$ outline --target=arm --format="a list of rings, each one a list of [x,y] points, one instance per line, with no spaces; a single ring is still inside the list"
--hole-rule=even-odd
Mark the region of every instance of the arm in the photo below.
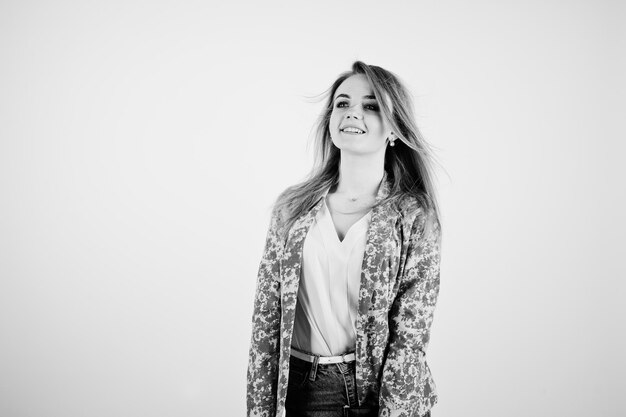
[[[434,395],[434,393],[424,392],[425,376],[425,350],[428,344],[433,315],[439,291],[439,273],[441,232],[439,224],[435,217],[418,214],[411,228],[403,270],[400,277],[399,288],[389,314],[390,337],[388,344],[388,353],[383,369],[380,394],[380,417],[414,417],[421,396]]]
[[[278,214],[273,210],[263,255],[259,267],[252,319],[252,333],[247,374],[247,416],[274,417],[276,404],[280,337],[280,270],[279,261],[282,248],[278,231]]]

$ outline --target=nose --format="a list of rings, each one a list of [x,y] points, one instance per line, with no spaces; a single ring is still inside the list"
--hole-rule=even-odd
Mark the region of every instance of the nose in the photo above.
[[[346,112],[346,119],[355,118],[353,119],[361,120],[362,118],[362,114],[357,105],[350,107]]]

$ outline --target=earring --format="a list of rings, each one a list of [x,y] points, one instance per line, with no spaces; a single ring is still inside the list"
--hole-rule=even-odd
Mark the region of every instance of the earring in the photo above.
[[[390,146],[395,146],[394,139],[392,139],[393,137],[393,132],[390,132],[389,145]]]
[[[389,146],[393,146],[391,147],[395,146],[395,145],[394,141],[390,141]]]

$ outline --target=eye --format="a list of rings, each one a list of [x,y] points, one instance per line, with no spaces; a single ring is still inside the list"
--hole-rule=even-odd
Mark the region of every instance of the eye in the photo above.
[[[336,108],[339,108],[348,107],[348,102],[346,101],[338,101],[335,105]]]
[[[378,104],[367,104],[363,106],[365,107],[364,108],[368,110],[375,111],[379,111],[379,108]]]

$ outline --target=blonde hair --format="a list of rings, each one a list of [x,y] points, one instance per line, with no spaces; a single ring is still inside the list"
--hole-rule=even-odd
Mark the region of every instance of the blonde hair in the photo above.
[[[341,74],[326,92],[327,96],[325,107],[315,126],[315,164],[305,180],[284,190],[276,199],[273,211],[280,214],[282,237],[286,240],[287,233],[297,219],[311,209],[329,187],[337,184],[339,177],[340,150],[332,143],[329,130],[330,117],[333,110],[333,97],[338,87],[351,75],[364,74],[372,88],[377,101],[384,116],[389,122],[392,130],[397,137],[394,147],[387,147],[384,165],[390,184],[390,194],[376,205],[380,205],[391,201],[396,203],[407,195],[414,196],[419,204],[425,211],[433,213],[432,220],[439,223],[439,209],[435,193],[432,151],[420,132],[415,121],[412,99],[406,88],[395,74],[380,67],[355,61],[350,71]]]

